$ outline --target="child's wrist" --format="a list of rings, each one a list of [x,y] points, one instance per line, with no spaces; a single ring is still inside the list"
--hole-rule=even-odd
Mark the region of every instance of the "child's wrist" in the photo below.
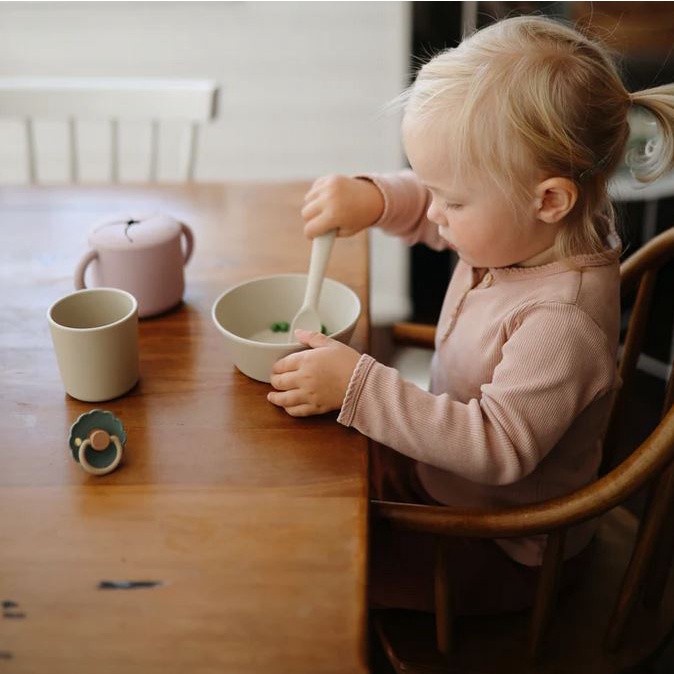
[[[380,221],[384,212],[386,204],[385,195],[375,180],[368,176],[356,176],[356,180],[360,181],[369,185],[368,194],[368,214],[369,226],[373,226]]]

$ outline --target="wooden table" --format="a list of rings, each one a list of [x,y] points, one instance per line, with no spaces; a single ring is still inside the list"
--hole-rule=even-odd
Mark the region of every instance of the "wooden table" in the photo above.
[[[299,210],[306,183],[268,185],[238,184],[179,187],[74,187],[6,188],[0,191],[0,373],[0,603],[0,674],[121,673],[344,673],[365,671],[367,475],[367,440],[336,423],[334,415],[296,420],[266,401],[268,385],[252,381],[234,369],[209,314],[213,301],[230,284],[259,275],[307,270],[311,244],[303,237]],[[88,231],[101,216],[162,210],[188,222],[195,232],[196,251],[187,269],[185,303],[172,313],[140,323],[141,382],[125,397],[97,405],[74,401],[64,393],[47,329],[46,310],[53,300],[72,291],[72,271],[87,247]],[[73,461],[67,442],[69,427],[80,414],[97,406],[110,410],[122,420],[128,435],[123,464],[108,476],[91,477]],[[367,244],[364,236],[337,241],[327,273],[357,290],[365,308],[352,343],[359,351],[367,347]],[[132,589],[98,589],[103,580],[160,580],[161,586]]]

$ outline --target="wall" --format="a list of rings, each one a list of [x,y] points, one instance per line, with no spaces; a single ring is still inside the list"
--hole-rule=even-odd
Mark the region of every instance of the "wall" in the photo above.
[[[0,76],[109,76],[211,78],[220,84],[217,119],[201,133],[197,180],[310,178],[329,172],[386,171],[402,167],[403,159],[398,134],[399,116],[382,112],[382,107],[405,87],[408,72],[410,15],[407,2],[1,2],[0,7]],[[373,267],[374,282],[393,295],[390,311],[381,292],[377,316],[401,314],[400,297],[405,291],[404,269],[406,258],[397,244],[376,234]],[[9,139],[9,125],[0,126],[0,184],[22,180],[21,137]],[[64,180],[66,173],[57,160],[65,138],[65,130],[47,153],[41,175],[52,181]],[[162,168],[159,176],[171,180],[170,168]],[[41,128],[59,135],[58,124]],[[388,267],[396,273],[384,279]]]
[[[0,4],[0,76],[31,75],[190,77],[215,79],[221,85],[218,120],[203,132],[198,175],[199,179],[308,177],[330,171],[386,170],[402,164],[396,115],[382,115],[382,108],[405,84],[408,69],[409,11],[406,3],[392,2],[53,2],[4,2]]]

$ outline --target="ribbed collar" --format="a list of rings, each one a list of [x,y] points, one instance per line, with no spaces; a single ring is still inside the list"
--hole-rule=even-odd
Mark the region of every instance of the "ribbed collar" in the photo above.
[[[605,252],[601,253],[576,255],[569,258],[548,263],[543,265],[530,267],[521,267],[517,266],[494,268],[488,270],[496,280],[514,281],[552,275],[589,267],[596,267],[613,265],[618,261],[621,253],[621,248],[619,244],[611,248],[607,248]]]

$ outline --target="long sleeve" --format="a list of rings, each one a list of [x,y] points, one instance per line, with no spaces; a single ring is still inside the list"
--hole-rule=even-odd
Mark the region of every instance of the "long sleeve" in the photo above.
[[[423,243],[435,250],[447,250],[447,242],[439,236],[437,226],[428,220],[426,213],[430,204],[430,193],[418,180],[412,170],[405,170],[395,173],[362,175],[357,177],[369,180],[378,187],[384,199],[384,210],[379,220],[373,225],[389,233],[400,237],[409,245]]]
[[[606,335],[586,313],[573,304],[548,302],[517,309],[504,324],[507,335],[491,380],[480,386],[480,394],[465,402],[458,401],[445,393],[429,393],[402,379],[396,371],[377,362],[367,355],[362,356],[353,375],[338,421],[419,461],[453,473],[470,481],[491,485],[510,485],[531,473],[567,430],[574,420],[591,402],[609,391],[615,384],[615,366]],[[452,372],[444,374],[451,380]]]

